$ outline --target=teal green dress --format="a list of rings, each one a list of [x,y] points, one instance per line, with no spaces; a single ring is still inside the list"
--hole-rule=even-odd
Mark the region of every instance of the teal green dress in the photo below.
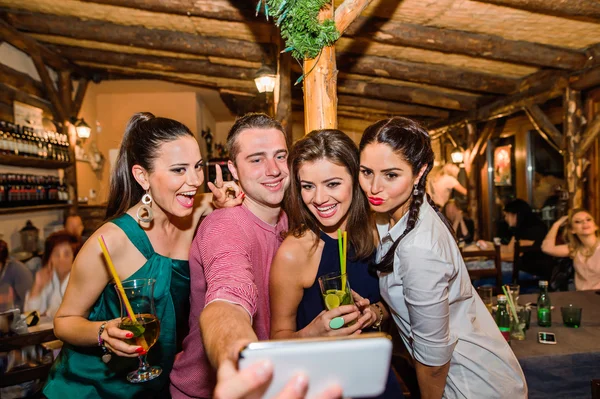
[[[126,379],[126,374],[138,368],[138,359],[113,356],[108,365],[101,361],[102,352],[100,347],[77,347],[65,343],[61,352],[51,370],[48,381],[42,392],[50,399],[59,398],[156,398],[169,397],[169,375],[173,365],[176,353],[181,350],[181,344],[188,331],[190,277],[188,261],[171,259],[158,254],[154,250],[145,232],[131,216],[125,214],[111,221],[123,230],[129,239],[148,261],[128,279],[145,278],[156,279],[154,295],[156,312],[160,322],[160,333],[158,341],[148,352],[149,365],[159,365],[163,370],[161,376],[152,381],[138,384],[129,383]],[[119,300],[113,284],[108,284],[94,305],[89,316],[90,321],[104,321],[120,317],[120,309]]]

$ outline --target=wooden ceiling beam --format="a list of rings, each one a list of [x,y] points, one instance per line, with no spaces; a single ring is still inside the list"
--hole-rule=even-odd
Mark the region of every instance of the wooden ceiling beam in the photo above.
[[[589,89],[600,85],[600,64],[598,66],[581,71],[574,74],[569,78],[570,85],[573,89],[581,91]]]
[[[26,74],[15,70],[1,63],[0,64],[0,76],[2,76],[2,83],[23,91],[29,95],[42,99],[46,99],[44,95],[44,89],[41,83],[35,80]]]
[[[346,31],[345,36],[353,36],[388,44],[411,47],[464,55],[519,64],[574,70],[581,69],[586,61],[586,55],[578,51],[523,41],[508,40],[499,36],[425,26],[421,25],[396,22],[370,16],[372,17],[359,17]],[[172,0],[168,2],[161,0],[82,0],[97,3],[136,8],[152,11],[203,17],[229,21],[246,22],[254,17],[254,2],[238,1],[233,5],[231,1],[215,0]],[[496,0],[519,2],[536,1],[540,3],[547,3],[551,0]],[[595,0],[568,0],[574,3],[582,2],[595,4]]]
[[[123,45],[180,52],[191,54],[214,56],[254,61],[271,60],[273,52],[272,45],[219,37],[208,37],[189,33],[145,28],[137,26],[128,26],[93,20],[84,21],[73,17],[67,17],[36,13],[21,13],[9,12],[4,15],[8,22],[18,30],[40,34],[47,34],[63,36],[78,39],[93,40]]]
[[[125,78],[132,79],[155,79],[169,81],[199,87],[214,89],[226,89],[248,94],[254,96],[258,93],[255,85],[253,81],[247,81],[214,77],[197,74],[168,72],[149,69],[141,69],[119,66],[90,63],[85,62],[83,66],[95,68],[104,72],[100,77],[103,79],[121,79]]]
[[[563,146],[564,142],[562,133],[558,130],[537,104],[532,104],[524,107],[527,115],[533,125],[543,138],[552,143],[560,150]]]
[[[564,18],[596,23],[600,22],[600,3],[596,0],[475,0],[475,1],[528,11],[533,13],[549,15]]]
[[[69,119],[69,111],[65,109],[58,91],[49,75],[47,68],[40,54],[35,52],[29,54],[31,57],[43,84],[46,96],[50,101],[53,107],[54,119],[59,122],[62,123]]]
[[[29,104],[38,108],[42,109],[44,113],[48,115],[52,115],[51,104],[46,100],[32,95],[21,88],[17,88],[13,87],[0,83],[0,95],[2,95],[4,99],[10,102],[17,101]],[[0,70],[0,74],[4,71]],[[4,78],[7,75],[3,75]]]
[[[163,57],[148,55],[129,54],[67,46],[50,46],[53,50],[74,62],[94,62],[111,65],[145,69],[156,69],[160,71],[167,71],[189,73],[201,73],[202,75],[213,76],[236,79],[252,80],[254,77],[255,70],[253,69],[214,64],[207,60],[201,60]]]
[[[433,135],[439,135],[450,129],[462,126],[470,122],[478,122],[490,120],[508,116],[521,111],[530,106],[542,104],[552,99],[562,96],[569,83],[566,77],[560,77],[554,80],[539,81],[537,84],[533,84],[527,89],[513,95],[504,97],[471,111],[459,114],[433,127],[429,132]]]
[[[167,1],[161,0],[80,0],[86,2],[132,8],[155,12],[167,13],[216,19],[228,21],[247,22],[250,17],[255,18],[255,7],[251,2],[239,1],[233,6],[230,1],[216,0],[171,0]]]
[[[411,47],[444,52],[513,63],[571,70],[581,69],[586,63],[586,56],[583,52],[524,41],[509,40],[499,36],[447,29],[438,28],[415,24],[401,23],[368,17],[359,17],[356,22],[347,29],[345,36],[365,38],[376,42],[394,45]]]
[[[390,101],[386,101],[368,98],[361,96],[356,96],[341,94],[338,97],[338,105],[343,106],[352,106],[377,110],[383,113],[394,115],[417,115],[440,118],[448,118],[450,113],[446,110],[428,107],[415,104],[401,103]]]
[[[408,81],[471,91],[501,94],[508,94],[516,91],[519,80],[517,79],[493,75],[465,69],[437,64],[418,63],[409,61],[404,61],[375,56],[361,56],[356,54],[342,53],[337,56],[337,64],[346,72],[373,76],[386,77]]]
[[[0,39],[28,54],[31,52],[38,52],[42,57],[48,66],[58,71],[65,70],[73,71],[82,77],[85,76],[85,72],[80,68],[66,60],[28,36],[20,32],[0,18]]]
[[[347,94],[385,100],[400,101],[398,102],[413,103],[440,108],[466,111],[476,109],[479,99],[475,96],[464,94],[449,94],[444,92],[431,89],[406,85],[393,85],[354,80],[341,80],[338,85],[338,92],[341,94]]]

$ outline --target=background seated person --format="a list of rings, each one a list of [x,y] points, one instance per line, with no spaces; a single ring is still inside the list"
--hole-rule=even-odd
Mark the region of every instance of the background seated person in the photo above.
[[[9,252],[8,245],[5,241],[0,240],[0,312],[15,308],[23,310],[26,293],[31,287],[33,280],[33,276],[27,267],[22,263],[8,257]]]
[[[75,214],[71,214],[65,218],[64,225],[64,229],[67,233],[72,235],[77,238],[79,242],[79,246],[83,246],[82,245],[88,237],[83,237],[84,225],[81,217]]]
[[[573,264],[575,271],[575,286],[577,290],[595,290],[600,289],[600,246],[599,229],[597,224],[589,212],[580,208],[570,212],[569,216],[564,216],[557,220],[552,226],[544,240],[541,247],[542,251],[549,255],[559,257],[569,257],[573,259]],[[567,244],[556,245],[556,240],[558,231],[566,222],[566,226],[564,233]]]
[[[50,235],[45,242],[45,247],[42,261],[43,267],[36,273],[33,285],[26,297],[24,308],[25,311],[37,310],[42,315],[53,317],[61,304],[68,282],[72,266],[76,253],[79,244],[77,238],[63,231],[59,231]]]
[[[544,280],[550,280],[554,264],[552,257],[542,252],[541,245],[547,233],[547,227],[533,212],[529,204],[525,201],[521,199],[516,199],[506,204],[504,208],[504,219],[510,228],[511,236],[510,242],[506,245],[501,246],[502,261],[511,262],[514,260],[514,250],[516,240],[519,240],[521,247],[532,247],[530,251],[522,254],[520,258],[520,270],[536,276]],[[478,245],[483,249],[493,247],[493,243],[490,242],[478,241]]]
[[[444,208],[444,215],[447,217],[451,224],[459,242],[462,240],[466,244],[472,243],[474,239],[475,228],[473,220],[464,215],[463,210],[458,205],[455,200],[451,199],[446,204]]]

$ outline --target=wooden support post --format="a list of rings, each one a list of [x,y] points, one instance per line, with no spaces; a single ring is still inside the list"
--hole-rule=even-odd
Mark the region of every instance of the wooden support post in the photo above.
[[[75,117],[78,115],[82,105],[89,81],[84,78],[80,78],[79,82],[75,96],[72,105],[72,113]]]
[[[582,162],[576,156],[581,135],[582,106],[581,99],[581,93],[567,86],[565,93],[563,105],[564,111],[563,123],[564,125],[565,147],[566,151],[565,156],[565,174],[569,196],[568,202],[570,209],[581,207],[583,198],[582,175]]]
[[[72,95],[73,89],[71,79],[71,72],[67,70],[63,70],[58,72],[58,83],[60,98],[65,113],[69,118],[78,116],[77,115],[73,115],[72,108],[73,99]]]
[[[291,144],[292,141],[292,93],[291,74],[292,58],[290,53],[281,53],[280,51],[278,59],[278,73],[279,81],[276,86],[276,90],[274,102],[275,108],[275,118],[281,123]],[[280,49],[283,49],[284,43],[280,37]]]
[[[587,152],[591,147],[595,140],[600,134],[600,114],[597,114],[592,121],[588,124],[587,128],[583,134],[582,139],[579,145],[578,151],[576,157],[578,159],[584,158]]]
[[[337,129],[337,70],[335,52],[335,46],[329,46],[322,49],[321,53],[313,59],[305,59],[303,68],[305,76],[304,81],[304,102],[305,134],[315,130],[329,128]],[[333,18],[333,9],[330,4],[322,9],[319,16],[321,21]]]
[[[337,128],[337,71],[335,49],[333,45],[324,48],[315,59],[305,59],[303,70],[305,75],[304,82],[304,101],[305,133],[316,129]],[[335,23],[338,31],[342,34],[372,0],[345,0],[335,13]],[[334,18],[333,5],[326,5],[319,14],[320,21]]]
[[[475,123],[466,123],[467,137],[467,142],[468,152],[465,157],[465,171],[467,175],[467,188],[468,210],[469,217],[473,220],[475,228],[476,235],[480,237],[479,230],[479,220],[478,197],[477,176],[478,172],[477,167],[477,157],[471,158],[470,155],[474,150],[477,139],[477,129]]]

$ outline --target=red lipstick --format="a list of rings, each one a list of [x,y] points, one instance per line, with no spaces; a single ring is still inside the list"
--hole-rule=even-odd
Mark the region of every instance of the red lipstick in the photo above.
[[[368,197],[368,201],[373,205],[377,206],[382,204],[385,201],[381,198],[377,197]]]

